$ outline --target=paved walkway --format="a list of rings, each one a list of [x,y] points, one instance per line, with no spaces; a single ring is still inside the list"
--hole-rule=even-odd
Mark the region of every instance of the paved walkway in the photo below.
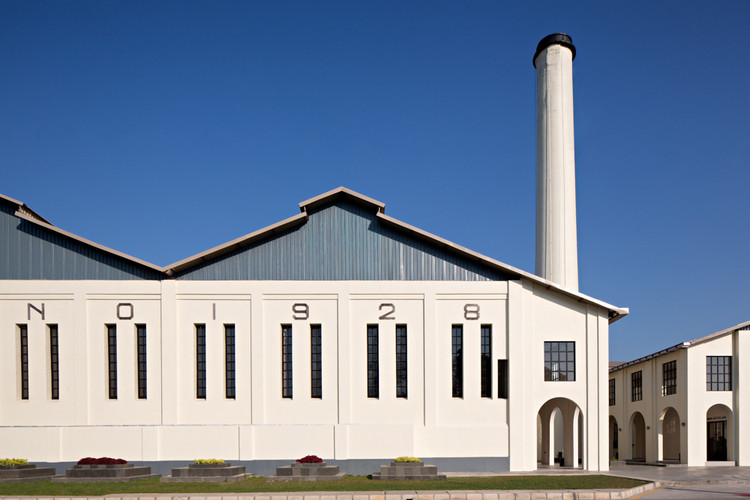
[[[721,467],[689,467],[685,466],[665,467],[638,465],[629,465],[625,467],[610,470],[609,474],[619,476],[652,481],[657,481],[663,484],[681,484],[685,485],[696,484],[750,484],[750,467],[737,467],[733,466]]]

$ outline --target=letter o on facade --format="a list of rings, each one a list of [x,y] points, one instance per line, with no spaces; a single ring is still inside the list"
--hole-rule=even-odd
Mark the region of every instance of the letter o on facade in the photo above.
[[[116,310],[117,312],[117,318],[121,320],[128,320],[134,318],[134,308],[133,304],[129,303],[119,303]]]

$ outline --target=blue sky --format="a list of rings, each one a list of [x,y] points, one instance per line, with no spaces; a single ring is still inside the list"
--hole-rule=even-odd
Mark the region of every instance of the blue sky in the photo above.
[[[611,328],[611,359],[628,360],[750,319],[750,206],[748,21],[750,2],[548,2],[340,1],[149,2],[4,0],[0,4],[0,159],[2,166],[0,193],[21,200],[60,228],[158,265],[166,265],[298,213],[298,202],[342,185],[386,203],[386,214],[514,266],[534,272],[535,174],[535,71],[530,62],[538,41],[550,32],[569,32],[577,48],[574,71],[580,291],[632,311]]]

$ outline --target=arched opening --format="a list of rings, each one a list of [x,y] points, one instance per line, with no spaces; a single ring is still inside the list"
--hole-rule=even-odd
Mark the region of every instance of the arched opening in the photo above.
[[[733,412],[726,405],[720,404],[716,404],[708,409],[707,414],[707,461],[734,461],[733,416]]]
[[[635,461],[645,461],[646,454],[645,453],[645,420],[640,412],[635,412],[631,417],[630,429],[631,459]]]
[[[679,463],[681,458],[680,453],[680,420],[677,412],[673,407],[669,407],[664,410],[660,416],[659,428],[660,454],[659,461]]]
[[[537,453],[538,463],[542,466],[552,466],[575,467],[583,463],[583,435],[582,428],[583,418],[580,408],[573,402],[566,398],[555,398],[546,402],[540,409],[537,415]]]
[[[619,460],[619,431],[618,424],[614,416],[609,416],[609,454],[610,460]]]

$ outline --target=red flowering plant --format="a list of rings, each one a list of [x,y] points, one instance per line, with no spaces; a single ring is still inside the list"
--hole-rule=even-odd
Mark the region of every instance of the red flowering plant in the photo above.
[[[94,458],[90,457],[86,457],[78,460],[78,465],[114,465],[127,464],[128,462],[123,459],[116,459],[108,457]]]
[[[321,458],[315,455],[309,455],[302,458],[296,460],[297,463],[322,463],[323,461]]]

